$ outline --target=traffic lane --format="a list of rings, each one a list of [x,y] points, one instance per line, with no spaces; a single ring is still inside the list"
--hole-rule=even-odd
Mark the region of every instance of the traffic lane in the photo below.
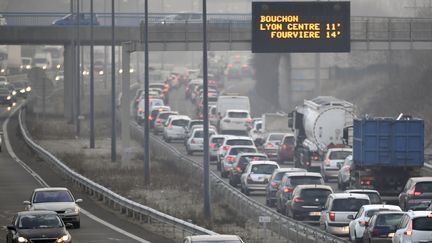
[[[76,198],[82,198],[84,201],[80,206],[87,211],[106,222],[140,238],[151,242],[172,243],[175,241],[166,239],[151,232],[130,221],[123,216],[106,208],[99,202],[94,201],[91,197],[71,185],[56,169],[40,159],[30,150],[22,139],[18,135],[18,127],[17,114],[9,121],[8,133],[12,147],[19,158],[42,178],[43,178],[48,185],[53,186],[66,187],[70,189]],[[32,178],[27,172],[8,156],[4,151],[0,155],[8,157],[0,162],[9,164],[16,173],[8,179],[5,170],[0,170],[0,179],[7,178],[3,183],[7,186],[12,187],[10,191],[16,191],[20,193],[19,195],[12,195],[10,202],[12,204],[9,208],[15,205],[15,208],[10,209],[15,212],[22,210],[22,200],[28,200],[34,188],[41,187],[41,185],[36,183]],[[75,242],[121,242],[132,243],[145,241],[138,241],[124,235],[82,214],[81,229],[70,229]],[[23,185],[26,190],[18,187],[15,189],[15,185],[22,185],[18,182],[24,178],[30,181]],[[0,207],[3,207],[3,202],[0,202]]]

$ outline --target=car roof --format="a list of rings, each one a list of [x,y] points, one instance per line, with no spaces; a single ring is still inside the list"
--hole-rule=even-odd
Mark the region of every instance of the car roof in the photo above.
[[[371,204],[369,205],[364,205],[362,206],[366,211],[376,209],[386,209],[397,210],[402,211],[400,207],[395,205],[383,204]]]
[[[286,175],[287,173],[289,177],[304,176],[309,176],[318,177],[322,178],[322,175],[320,173],[312,172],[287,172]]]
[[[264,161],[252,161],[249,163],[250,165],[265,164],[277,165],[278,167],[278,163],[274,161],[271,161],[268,160]]]
[[[249,113],[249,111],[245,109],[230,109],[226,111],[227,113],[230,112],[244,112]]]
[[[375,213],[376,215],[391,214],[406,214],[406,212],[400,211],[394,211],[386,210],[384,211],[379,211]]]
[[[239,139],[252,140],[252,138],[245,136],[237,136],[233,135],[232,137],[227,137],[227,140],[234,139]]]
[[[343,192],[350,193],[375,193],[379,195],[381,194],[376,190],[368,189],[348,189],[350,190],[346,190]]]
[[[432,181],[432,177],[414,177],[410,178],[410,179],[415,182],[419,182]]]
[[[293,173],[298,172],[307,172],[307,170],[306,169],[298,168],[279,168],[275,170],[275,172],[280,173],[280,172],[284,173],[287,172]]]
[[[190,117],[185,115],[173,115],[169,117],[173,120],[178,119],[185,119],[190,120]]]
[[[64,187],[48,187],[44,188],[37,188],[34,190],[35,192],[44,191],[70,191],[66,188]]]
[[[267,155],[263,153],[254,153],[242,152],[238,154],[239,157],[244,156],[262,156],[267,157]]]
[[[410,211],[412,210],[408,211],[407,213],[411,218],[424,217],[432,217],[432,211]]]
[[[230,146],[229,149],[230,150],[233,148],[255,148],[256,150],[256,147],[252,145],[232,145],[234,146]]]
[[[58,214],[54,211],[44,210],[33,210],[29,211],[22,211],[17,213],[17,215],[21,216],[26,215],[42,215],[49,214],[56,215]]]
[[[329,196],[331,196],[335,199],[343,199],[348,198],[365,199],[370,200],[370,199],[366,194],[346,193],[333,193]]]
[[[352,148],[331,148],[327,150],[329,151],[327,152],[342,151],[351,151],[352,153]]]
[[[333,189],[330,186],[326,185],[312,184],[308,184],[306,185],[297,185],[296,188],[297,190],[306,189],[316,188],[321,189],[330,189],[333,193]]]
[[[240,238],[239,236],[235,235],[197,235],[193,236],[190,236],[191,241],[192,240],[203,241],[213,241],[218,242],[221,240],[239,240]]]

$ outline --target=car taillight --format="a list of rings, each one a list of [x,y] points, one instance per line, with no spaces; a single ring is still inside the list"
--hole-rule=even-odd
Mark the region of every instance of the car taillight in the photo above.
[[[276,182],[272,181],[270,185],[271,185],[272,188],[277,188],[277,186],[278,186]]]
[[[170,125],[169,124],[168,129],[172,129],[172,125]]]
[[[304,199],[299,197],[295,197],[293,200],[295,203],[304,202]]]
[[[227,146],[226,144],[224,147],[223,145],[223,150],[228,150],[229,148],[228,144]]]
[[[367,185],[368,186],[372,184],[372,181],[370,180],[361,180],[360,183],[362,185]]]
[[[326,159],[324,162],[325,166],[330,166],[331,162],[329,159]]]
[[[236,158],[232,156],[227,156],[226,159],[227,161],[231,161],[232,162],[236,160]]]
[[[311,162],[310,161],[306,161],[306,166],[310,166],[311,164]]]
[[[288,149],[288,145],[287,144],[283,144],[282,147],[283,151],[284,150]]]
[[[365,226],[366,225],[366,221],[364,220],[360,220],[359,223],[360,225]]]
[[[239,166],[237,166],[236,169],[238,172],[241,172],[241,167]]]
[[[283,193],[288,193],[293,191],[292,188],[286,187],[284,187],[283,191],[285,192]]]
[[[350,167],[348,166],[344,166],[343,169],[345,172],[350,172]]]
[[[251,118],[247,118],[246,121],[246,123],[252,123],[252,119]]]
[[[415,189],[412,190],[407,192],[408,195],[411,196],[417,197],[422,195],[422,192],[415,191]]]
[[[149,120],[152,121],[153,119],[153,117],[151,116],[149,116]]]
[[[161,123],[161,119],[159,118],[157,118],[156,121],[156,123]]]
[[[329,220],[331,221],[335,221],[335,212],[329,212]]]
[[[228,64],[227,67],[228,68],[232,68],[233,65],[232,64]]]
[[[213,143],[212,143],[208,146],[212,149],[213,149],[217,146]]]
[[[311,159],[317,161],[319,159],[318,155],[315,154],[311,156]]]
[[[267,148],[272,148],[273,146],[273,144],[269,143],[268,143],[264,146]]]
[[[247,64],[243,64],[242,66],[243,68],[247,68],[249,66]]]
[[[410,221],[408,226],[406,230],[404,231],[404,235],[411,236],[412,236],[413,231],[412,228],[412,221]]]
[[[168,88],[164,88],[162,91],[165,93],[168,92]]]

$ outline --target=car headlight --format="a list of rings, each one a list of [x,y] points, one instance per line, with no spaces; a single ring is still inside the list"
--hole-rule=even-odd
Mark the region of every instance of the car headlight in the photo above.
[[[7,108],[8,112],[9,111],[12,109],[9,105]]]
[[[15,91],[16,90],[12,91],[12,95],[16,95],[18,93]]]
[[[23,237],[18,237],[18,242],[22,243],[27,242],[29,241],[25,238]]]
[[[104,73],[104,71],[102,69],[100,72],[99,70],[99,75],[103,75]]]
[[[57,69],[60,69],[62,67],[60,66],[62,65],[58,64],[56,66]]]
[[[70,237],[71,238],[69,234],[65,234],[67,235],[63,235],[62,237],[58,238],[56,242],[59,243],[63,242],[67,242],[70,241]]]
[[[45,65],[41,68],[45,70],[46,68],[47,70],[47,66]]]
[[[31,87],[30,86],[26,88],[26,91],[29,92],[31,91]]]
[[[1,74],[2,73],[5,73],[5,69],[1,68],[3,69],[0,69]]]
[[[70,208],[65,210],[65,213],[79,213],[80,209],[78,206],[75,206],[75,208]]]
[[[123,71],[121,68],[119,71],[120,75]]]
[[[134,73],[134,69],[132,68],[130,68],[130,73]]]
[[[10,100],[11,98],[11,96],[7,96],[7,100]]]
[[[20,93],[25,93],[27,91],[24,89],[22,89],[21,88]]]
[[[31,69],[31,65],[26,65],[26,69]]]
[[[61,79],[59,78],[61,77],[57,76],[55,78],[56,81],[59,81]]]

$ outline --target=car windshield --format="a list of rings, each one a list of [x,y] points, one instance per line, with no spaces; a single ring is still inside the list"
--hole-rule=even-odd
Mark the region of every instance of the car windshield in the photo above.
[[[325,199],[332,193],[330,190],[326,189],[320,189],[312,188],[310,189],[303,189],[301,192],[301,197],[304,198],[316,198]]]
[[[356,193],[361,194],[365,194],[369,197],[371,204],[381,204],[381,198],[377,193],[371,192],[353,192]]]
[[[426,231],[432,231],[432,217],[420,217],[413,219],[413,230]]]
[[[283,140],[283,144],[294,144],[294,137],[290,136],[289,137],[285,137],[284,142]]]
[[[287,172],[284,171],[276,173],[273,179],[273,181],[281,181],[283,176],[283,175]]]
[[[202,125],[203,123],[203,121],[201,120],[197,121],[191,121],[189,124],[189,128],[191,128],[195,125]]]
[[[378,212],[385,211],[389,211],[389,209],[388,209],[382,208],[384,209],[374,209],[368,210],[365,214],[366,216],[370,218],[371,217]]]
[[[183,127],[187,126],[188,122],[188,120],[182,119],[175,119],[177,120],[173,120],[172,123],[173,126],[179,126]]]
[[[196,131],[194,137],[195,138],[203,138],[204,132],[205,131],[199,130],[201,131]],[[209,130],[209,136],[213,135],[214,133],[215,135],[215,131],[213,130]]]
[[[289,181],[292,186],[302,185],[313,184],[324,184],[322,183],[322,179],[321,177],[313,176],[293,176],[295,177],[291,177]]]
[[[282,134],[271,134],[268,139],[270,141],[281,141],[284,135]]]
[[[36,215],[24,215],[19,218],[18,223],[18,228],[21,229],[33,229],[54,228],[58,228],[63,227],[63,223],[62,222],[58,216],[54,214],[48,214],[44,215],[42,214],[38,214]]]
[[[233,148],[231,149],[229,154],[232,155],[236,155],[241,152],[250,153],[258,152],[255,150],[257,149],[251,148]]]
[[[265,174],[269,175],[273,173],[273,172],[277,167],[277,165],[271,164],[256,164],[258,165],[253,165],[251,169],[251,172],[255,174]]]
[[[432,182],[420,182],[415,185],[415,191],[418,192],[424,193],[428,193],[432,192]]]
[[[342,199],[335,199],[333,202],[332,211],[338,211],[353,212],[357,212],[363,205],[367,205],[369,204],[369,200],[364,199],[350,198],[344,198]]]
[[[68,191],[63,190],[61,191],[42,191],[36,192],[34,197],[33,199],[33,203],[39,203],[58,202],[73,202],[73,199],[71,195]]]
[[[211,143],[217,144],[217,146],[220,146],[224,140],[224,138],[222,137],[215,137],[217,138],[212,138],[211,141]]]
[[[246,112],[228,112],[228,117],[233,118],[246,118],[248,117],[248,113]]]
[[[379,226],[392,226],[394,227],[400,223],[401,218],[403,215],[402,213],[398,213],[396,214],[386,214],[378,215],[377,219],[376,220],[376,225]]]
[[[166,120],[170,115],[177,114],[175,113],[161,113],[163,114],[159,114],[159,118],[162,120]]]
[[[253,145],[253,142],[251,140],[241,139],[232,139],[234,140],[229,140],[225,143],[228,145]]]
[[[350,151],[333,151],[332,153],[331,151],[329,158],[332,160],[343,160],[348,156],[352,154],[352,152]]]

